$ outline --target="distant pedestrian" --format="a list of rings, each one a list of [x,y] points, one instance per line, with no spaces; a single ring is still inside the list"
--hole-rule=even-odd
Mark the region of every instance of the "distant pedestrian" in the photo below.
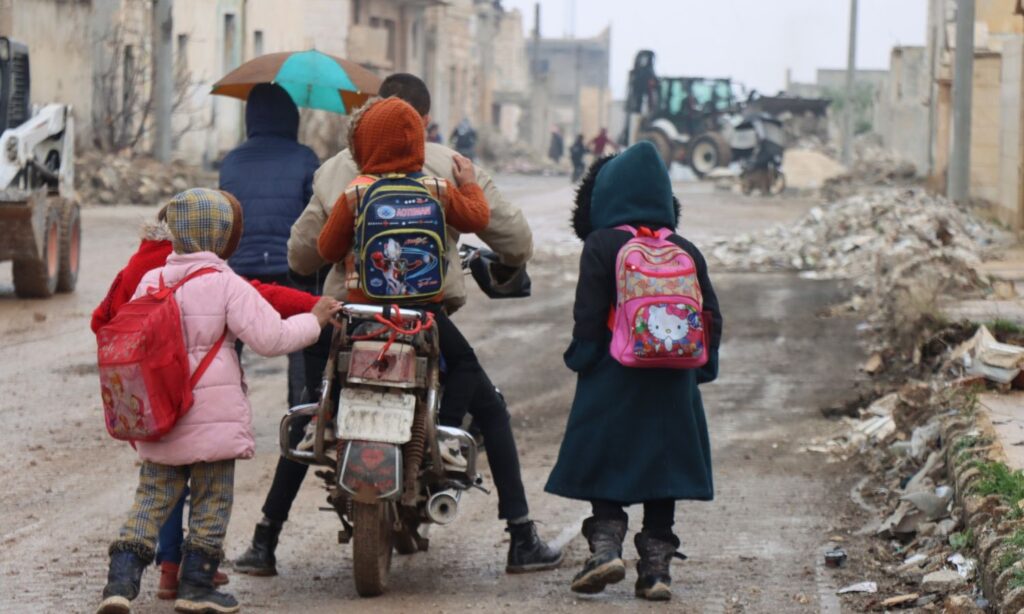
[[[601,129],[599,133],[589,144],[592,152],[597,158],[604,156],[607,149],[611,147],[613,151],[617,149],[617,146],[612,139],[608,136],[606,127]]]
[[[246,105],[247,140],[226,155],[220,170],[220,188],[234,195],[240,203],[245,217],[245,227],[237,250],[228,263],[236,273],[262,282],[316,291],[314,282],[294,279],[289,273],[287,258],[287,244],[291,227],[301,214],[312,195],[312,178],[319,166],[319,160],[312,150],[298,142],[299,112],[289,94],[277,84],[259,84],[252,89]],[[303,353],[298,351],[288,357],[287,407],[300,404],[304,385]]]
[[[703,255],[692,243],[673,233],[680,213],[666,168],[652,144],[643,141],[618,156],[602,159],[592,166],[578,193],[572,222],[577,235],[584,241],[576,292],[572,341],[564,356],[566,365],[578,374],[575,395],[557,462],[544,489],[549,493],[590,502],[593,514],[583,522],[582,530],[592,553],[572,582],[572,591],[593,594],[626,577],[621,548],[627,529],[626,505],[644,504],[643,528],[634,539],[640,557],[637,567],[636,596],[654,601],[671,598],[669,565],[681,541],[672,533],[676,500],[712,500],[713,486],[708,430],[698,385],[716,379],[722,319]],[[646,304],[641,302],[634,317],[637,334],[648,331],[636,354],[659,352],[660,359],[676,361],[676,355],[704,353],[708,363],[698,368],[641,368],[625,366],[610,354],[609,315],[618,293],[617,255],[635,233],[666,240],[686,253],[696,266],[695,276],[666,280],[665,286],[652,285],[642,272],[634,290],[640,297],[670,294],[703,295],[703,314],[678,315],[689,309],[685,303]],[[711,324],[711,334],[698,346],[687,333],[693,317]]]
[[[194,189],[175,195],[166,210],[174,250],[163,267],[147,272],[133,295],[137,299],[162,282],[171,286],[206,268],[216,272],[195,277],[176,290],[189,360],[196,365],[222,340],[226,339],[195,386],[193,405],[161,440],[135,443],[142,462],[133,507],[116,540],[109,547],[110,562],[107,581],[98,614],[129,613],[131,601],[138,596],[143,571],[153,560],[157,534],[187,486],[191,489],[192,504],[175,609],[182,612],[238,612],[239,606],[235,598],[214,588],[214,576],[223,555],[223,544],[232,508],[235,460],[253,457],[255,443],[252,428],[252,412],[246,395],[239,358],[229,344],[239,337],[263,356],[281,355],[309,345],[319,337],[321,329],[342,306],[337,301],[322,298],[311,312],[283,320],[250,284],[231,271],[224,259],[229,256],[242,221],[240,212],[223,193],[214,190]]]
[[[561,159],[564,154],[564,141],[561,130],[558,126],[554,126],[552,129],[548,155],[551,160],[556,164],[559,164]]]
[[[463,118],[457,126],[450,137],[450,141],[454,149],[460,154],[472,161],[475,161],[475,149],[477,142],[477,134],[467,118]]]
[[[585,170],[585,156],[587,152],[587,148],[585,144],[583,135],[579,133],[569,151],[571,160],[573,166],[572,183],[576,183],[582,177]]]
[[[436,122],[432,122],[428,125],[426,138],[427,142],[439,144],[443,144],[443,138],[441,134],[439,126]]]

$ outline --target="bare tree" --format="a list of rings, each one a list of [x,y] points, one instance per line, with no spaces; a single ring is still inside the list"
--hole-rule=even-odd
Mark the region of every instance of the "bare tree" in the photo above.
[[[153,64],[152,50],[147,36],[121,23],[112,26],[100,42],[109,61],[93,78],[97,104],[94,104],[92,120],[95,146],[102,151],[124,151],[140,152],[153,127],[154,96],[152,84]],[[172,115],[176,119],[172,142],[177,142],[184,134],[209,127],[210,122],[201,119],[201,110],[193,108],[191,101],[199,88],[186,64],[180,61],[175,67]]]

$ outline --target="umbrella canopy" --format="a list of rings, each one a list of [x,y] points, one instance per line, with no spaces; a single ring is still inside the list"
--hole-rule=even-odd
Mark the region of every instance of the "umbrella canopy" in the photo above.
[[[233,97],[246,100],[253,87],[260,83],[276,83],[286,90],[299,107],[320,109],[342,114],[349,114],[377,93],[381,82],[373,73],[353,62],[313,50],[308,51],[272,53],[255,58],[238,67],[213,85],[212,94]]]

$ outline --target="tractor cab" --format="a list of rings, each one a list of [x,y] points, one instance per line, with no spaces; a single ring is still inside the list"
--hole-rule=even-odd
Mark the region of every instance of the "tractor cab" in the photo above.
[[[29,55],[27,46],[7,37],[0,36],[0,132],[21,125],[29,119],[31,113],[30,97]]]

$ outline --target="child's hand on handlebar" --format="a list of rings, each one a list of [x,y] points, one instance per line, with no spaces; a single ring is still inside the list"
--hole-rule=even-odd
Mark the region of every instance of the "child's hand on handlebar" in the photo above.
[[[342,303],[330,297],[322,297],[315,305],[311,311],[312,314],[316,316],[321,327],[325,325],[332,320],[333,316],[339,312],[344,307]]]
[[[453,173],[456,183],[460,187],[469,184],[476,183],[476,175],[473,163],[467,158],[461,155],[457,154],[453,157]]]

